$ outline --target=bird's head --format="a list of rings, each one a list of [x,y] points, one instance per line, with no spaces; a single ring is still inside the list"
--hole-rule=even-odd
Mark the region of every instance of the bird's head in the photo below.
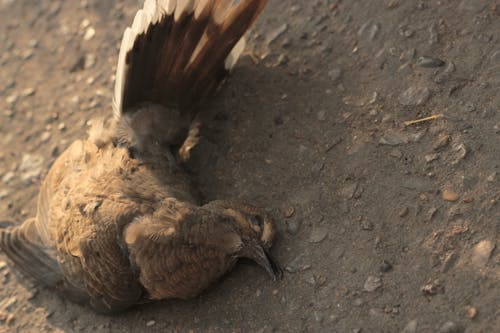
[[[241,239],[241,246],[236,254],[239,257],[251,259],[265,269],[274,280],[280,279],[282,275],[282,271],[279,265],[271,256],[269,251],[275,238],[276,230],[272,217],[263,209],[249,204],[238,202],[220,200],[211,202],[204,207],[206,207],[216,211],[223,216],[224,220],[230,223]]]

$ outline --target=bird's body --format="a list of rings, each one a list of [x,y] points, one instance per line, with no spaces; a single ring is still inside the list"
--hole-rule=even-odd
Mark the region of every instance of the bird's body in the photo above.
[[[56,160],[41,187],[36,215],[19,226],[0,230],[0,247],[22,271],[48,286],[61,291],[76,301],[85,302],[100,312],[116,312],[136,304],[162,299],[195,297],[229,270],[240,257],[252,258],[272,275],[280,275],[280,270],[267,254],[274,237],[273,221],[264,210],[236,201],[214,201],[202,206],[190,179],[179,164],[189,156],[189,151],[197,141],[197,125],[193,112],[196,103],[202,100],[221,80],[228,64],[233,65],[242,49],[236,44],[265,5],[265,0],[245,0],[236,5],[224,0],[176,1],[147,1],[143,10],[138,13],[132,27],[125,32],[119,58],[115,94],[115,121],[107,128],[99,121],[88,139],[76,141]]]

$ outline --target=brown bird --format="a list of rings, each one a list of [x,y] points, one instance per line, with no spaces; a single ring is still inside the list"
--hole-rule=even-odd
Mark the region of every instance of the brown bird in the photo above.
[[[170,298],[188,299],[196,296],[230,270],[239,258],[250,258],[266,269],[273,278],[280,278],[281,270],[268,253],[276,233],[272,219],[265,210],[237,201],[215,201],[201,205],[188,176],[182,169],[182,162],[188,158],[190,149],[197,143],[199,123],[196,116],[202,102],[220,83],[236,62],[244,47],[243,36],[264,8],[267,0],[242,0],[236,3],[232,0],[146,0],[143,9],[139,10],[132,25],[124,33],[118,61],[114,99],[114,121],[107,127],[103,121],[95,122],[87,140],[74,142],[55,162],[41,186],[36,215],[19,226],[0,229],[0,247],[22,272],[80,302],[88,303],[97,311],[107,313],[123,310],[135,304]]]

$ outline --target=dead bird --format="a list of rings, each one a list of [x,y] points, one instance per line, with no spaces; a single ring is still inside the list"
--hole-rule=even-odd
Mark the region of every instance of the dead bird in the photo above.
[[[236,201],[215,201],[201,205],[188,175],[182,169],[182,164],[198,141],[199,122],[197,117],[201,104],[220,83],[237,61],[245,46],[244,35],[266,5],[267,0],[169,0],[146,0],[143,9],[139,10],[132,25],[124,33],[119,55],[114,94],[114,120],[110,126],[98,121],[93,125],[88,139],[74,142],[54,163],[41,187],[38,199],[37,214],[19,226],[0,229],[0,246],[19,270],[76,301],[89,304],[98,312],[111,313],[126,309],[133,305],[158,300],[173,298],[187,299],[195,297],[231,269],[239,258],[249,258],[258,263],[275,279],[281,276],[281,269],[269,254],[275,235],[274,221],[264,209]]]

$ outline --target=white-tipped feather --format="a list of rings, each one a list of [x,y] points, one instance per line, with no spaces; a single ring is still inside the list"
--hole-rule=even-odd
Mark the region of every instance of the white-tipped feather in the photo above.
[[[116,118],[120,117],[122,110],[124,88],[126,71],[126,56],[129,51],[133,46],[135,39],[135,35],[130,27],[127,27],[124,33],[121,44],[120,51],[118,59],[117,70],[115,81],[114,108],[114,114]]]
[[[195,0],[177,0],[177,7],[175,10],[174,20],[177,21],[184,13],[189,14],[193,12],[194,8]]]
[[[213,5],[213,1],[211,0],[198,0],[197,4],[195,9],[194,16],[195,19],[199,19],[202,14],[204,14],[211,9]]]
[[[177,3],[176,0],[158,0],[158,6],[163,13],[167,15],[171,15],[174,11],[176,7]]]
[[[147,19],[145,15],[144,16],[144,12],[142,9],[138,11],[134,19],[132,26],[132,30],[137,34],[141,34],[144,30],[144,26],[146,25],[146,21]]]
[[[237,6],[244,4],[240,1],[245,1],[244,6],[260,6],[265,5],[266,0],[240,0],[239,5],[233,0],[145,0],[143,8],[136,13],[132,26],[126,29],[122,41],[118,61],[113,104],[115,117],[119,118],[125,110],[136,103],[147,101],[165,103],[157,96],[151,97],[152,87],[146,85],[166,82],[162,78],[149,82],[126,82],[132,78],[136,79],[146,77],[139,73],[144,70],[147,76],[154,72],[155,68],[144,68],[140,66],[158,66],[159,74],[167,76],[171,74],[175,81],[184,79],[195,80],[211,80],[207,78],[182,77],[182,73],[195,73],[199,76],[209,72],[199,70],[203,64],[196,60],[205,59],[209,62],[208,66],[217,66],[216,62],[210,63],[211,55],[207,45],[214,42],[213,31],[205,30],[196,42],[192,51],[182,56],[189,56],[190,60],[181,68],[177,68],[176,76],[167,70],[178,62],[166,59],[165,63],[151,64],[152,59],[137,58],[138,54],[129,58],[131,63],[127,64],[128,53],[133,49],[138,38],[142,38],[143,43],[146,34],[152,29],[164,29],[167,35],[171,25],[152,27],[168,16],[174,19],[174,26],[179,19],[193,13],[192,21],[185,24],[206,24],[201,18],[211,17],[211,23],[220,24],[220,29],[224,30],[231,21],[228,15]],[[229,71],[234,67],[245,48],[246,44],[245,38],[241,37],[226,58],[223,64],[225,69]],[[165,35],[164,40],[160,40],[158,46],[145,46],[141,43],[139,48],[147,47],[156,52],[168,52],[165,46],[169,45],[169,49],[179,46],[168,40],[169,36]],[[179,27],[178,33],[182,34],[186,27]],[[184,38],[183,34],[178,36],[174,38]],[[124,94],[130,94],[125,100]],[[207,89],[212,86],[207,83]],[[216,47],[213,54],[217,54]],[[204,89],[200,85],[197,89]],[[179,82],[180,86],[185,83]]]
[[[243,52],[246,46],[246,38],[242,37],[239,41],[234,47],[231,52],[226,59],[225,64],[225,69],[229,71],[233,69],[239,58]]]

